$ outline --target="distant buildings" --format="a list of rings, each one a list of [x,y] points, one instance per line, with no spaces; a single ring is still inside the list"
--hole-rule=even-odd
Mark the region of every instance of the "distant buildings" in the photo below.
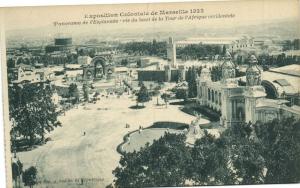
[[[224,126],[237,122],[248,121],[254,122],[258,120],[266,121],[272,117],[280,117],[282,114],[298,116],[300,100],[299,95],[299,66],[295,65],[274,68],[264,72],[257,66],[255,57],[252,57],[250,65],[245,72],[247,76],[236,78],[235,72],[235,65],[231,62],[231,57],[227,55],[225,62],[219,60],[224,57],[223,55],[217,60],[190,60],[182,62],[176,60],[176,47],[183,47],[192,44],[216,45],[225,46],[228,51],[237,50],[238,53],[245,49],[245,56],[247,51],[256,48],[259,41],[251,37],[209,38],[192,38],[182,41],[175,42],[171,37],[167,42],[167,59],[157,58],[158,57],[135,55],[129,55],[119,50],[94,50],[99,45],[92,45],[79,47],[75,49],[72,45],[72,38],[54,38],[54,45],[48,45],[44,51],[36,47],[33,49],[28,48],[12,49],[8,50],[8,80],[10,84],[49,82],[54,86],[60,96],[65,95],[68,91],[69,84],[75,83],[81,86],[84,84],[93,84],[96,88],[111,78],[115,78],[115,85],[122,85],[123,81],[134,79],[141,81],[170,82],[184,81],[186,77],[187,68],[201,66],[207,68],[203,68],[200,77],[197,82],[197,100],[200,105],[204,105],[222,113],[221,122]],[[219,65],[222,64],[222,80],[217,82],[211,81],[209,68],[215,66]],[[299,50],[293,50],[274,52],[269,53],[270,56],[283,56],[292,57],[297,60],[300,56]],[[262,46],[267,45],[280,45],[272,40],[263,41]],[[252,106],[256,110],[252,111],[246,106]],[[115,66],[120,64],[120,68]],[[109,85],[108,88],[113,86]]]
[[[81,65],[77,64],[69,64],[65,66],[64,80],[65,81],[70,83],[75,82],[81,82],[83,79],[83,67],[82,69]]]
[[[45,47],[45,51],[46,53],[50,53],[60,51],[60,52],[70,50],[70,49],[72,45],[72,38],[68,37],[59,37],[54,39],[54,45],[48,45]]]
[[[185,40],[179,41],[176,42],[176,46],[179,47],[183,47],[194,44],[213,45],[217,45],[222,47],[225,46],[226,48],[227,49],[231,51],[235,51],[239,49],[254,47],[254,41],[252,37],[244,36],[240,37],[205,37],[193,38],[189,38]]]
[[[51,80],[54,76],[53,74],[43,69],[35,69],[33,66],[21,64],[13,68],[8,69],[8,79],[9,83],[31,83],[44,82],[48,80]]]

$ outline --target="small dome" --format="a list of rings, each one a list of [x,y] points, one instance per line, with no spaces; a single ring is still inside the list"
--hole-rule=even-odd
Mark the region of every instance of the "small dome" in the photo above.
[[[227,59],[222,65],[222,69],[235,69],[235,67],[234,63],[230,62],[232,61],[227,61]]]
[[[231,55],[229,51],[226,51],[225,59],[227,60],[231,60],[232,59]]]
[[[246,70],[246,74],[247,72],[252,73],[259,73],[260,75],[261,71],[257,65],[257,61],[258,62],[255,56],[256,55],[251,55],[249,61],[249,66]]]
[[[256,57],[254,56],[256,55],[251,55],[250,58],[249,63],[252,64],[257,64],[257,62],[258,62]]]
[[[235,69],[235,66],[233,62],[232,63],[232,59],[230,53],[227,51],[225,58],[225,60],[222,65],[222,69]]]
[[[258,62],[255,56],[253,55],[251,55],[249,61],[249,65],[247,69],[246,70],[246,76],[247,86],[251,86],[260,85],[261,83],[261,71],[257,65],[257,61]]]
[[[208,68],[204,68],[201,70],[200,79],[203,81],[211,81],[211,77],[210,70]]]

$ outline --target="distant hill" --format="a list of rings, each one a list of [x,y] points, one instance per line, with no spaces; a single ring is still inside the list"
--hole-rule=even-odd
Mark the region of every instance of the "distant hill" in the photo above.
[[[148,26],[142,27],[138,27],[118,28],[118,26],[109,26],[104,25],[94,26],[76,26],[64,27],[64,29],[51,26],[29,29],[23,29],[7,31],[6,34],[8,41],[15,40],[33,40],[35,39],[52,40],[57,33],[67,33],[73,37],[75,43],[79,43],[83,40],[87,41],[92,38],[98,39],[98,41],[104,40],[112,40],[126,38],[137,38],[145,40],[151,40],[155,38],[159,40],[166,40],[169,36],[173,36],[177,40],[181,40],[185,38],[197,36],[230,36],[247,35],[255,37],[258,36],[277,36],[284,39],[300,38],[300,24],[299,20],[280,20],[282,21],[271,22],[263,24],[256,24],[246,25],[231,27],[219,25],[212,27],[206,27],[202,25],[192,24],[184,24],[180,26],[173,24],[169,24],[163,27],[157,27],[159,26],[152,27],[150,22]]]

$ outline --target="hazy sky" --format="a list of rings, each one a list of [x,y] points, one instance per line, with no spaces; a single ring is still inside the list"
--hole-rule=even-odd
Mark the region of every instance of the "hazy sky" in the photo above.
[[[162,30],[166,30],[170,28],[180,29],[180,27],[197,27],[201,28],[206,27],[217,28],[266,23],[276,21],[280,21],[288,19],[299,20],[299,0],[246,0],[242,1],[208,2],[187,3],[157,4],[104,5],[72,6],[33,7],[15,8],[0,9],[0,11],[4,11],[4,17],[5,29],[9,35],[12,30],[40,29],[45,27],[49,28],[49,33],[52,34],[57,33],[72,32],[75,30],[85,30],[88,32],[94,31],[99,32],[120,32],[130,30],[143,29],[148,28],[157,31]],[[188,21],[178,21],[137,23],[115,24],[107,24],[83,26],[64,26],[54,27],[52,22],[79,21],[84,21],[84,14],[116,13],[125,12],[133,12],[167,10],[182,10],[199,9],[203,8],[205,12],[201,15],[226,14],[234,14],[235,18],[225,19],[212,19]]]

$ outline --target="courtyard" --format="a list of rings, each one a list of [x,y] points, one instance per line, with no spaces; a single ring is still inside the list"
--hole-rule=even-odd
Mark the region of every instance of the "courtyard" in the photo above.
[[[164,105],[157,106],[155,97],[152,101],[145,103],[146,107],[140,110],[128,108],[136,104],[136,100],[128,95],[124,95],[119,98],[112,96],[105,98],[101,98],[96,104],[90,103],[76,107],[66,112],[65,116],[60,116],[59,119],[62,123],[62,127],[57,128],[46,136],[51,138],[51,141],[30,151],[22,152],[17,153],[17,157],[23,162],[25,168],[32,166],[36,166],[38,173],[38,182],[37,187],[77,187],[81,185],[85,187],[104,187],[113,182],[114,177],[112,172],[117,166],[121,156],[116,149],[123,141],[124,136],[142,126],[146,128],[158,121],[169,121],[190,124],[195,117],[181,111],[177,105],[168,105],[167,109]],[[139,136],[138,140],[135,141],[142,145],[145,143],[158,138],[163,135],[165,130],[154,131],[149,129],[151,133],[144,137]],[[202,123],[208,123],[207,119],[201,119]],[[126,124],[129,124],[129,128],[126,128]],[[135,148],[127,148],[131,151]],[[164,101],[159,101],[162,105]],[[134,140],[132,145],[134,146]]]

